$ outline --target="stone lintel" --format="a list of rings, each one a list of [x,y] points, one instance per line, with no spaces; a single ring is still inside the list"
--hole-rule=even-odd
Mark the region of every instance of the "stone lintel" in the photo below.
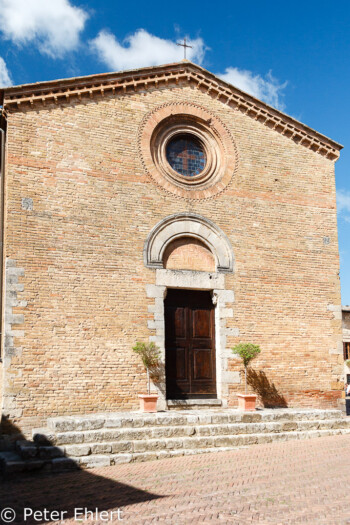
[[[156,285],[161,286],[174,288],[195,289],[209,290],[218,289],[224,289],[225,285],[225,279],[223,274],[184,270],[176,270],[156,269]]]

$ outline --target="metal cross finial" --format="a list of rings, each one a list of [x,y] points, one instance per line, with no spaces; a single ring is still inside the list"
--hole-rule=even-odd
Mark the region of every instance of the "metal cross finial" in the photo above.
[[[186,40],[186,36],[184,39],[184,43],[177,43],[178,46],[182,46],[184,49],[184,58],[186,61],[186,48],[193,48],[193,46],[191,46],[187,45]]]

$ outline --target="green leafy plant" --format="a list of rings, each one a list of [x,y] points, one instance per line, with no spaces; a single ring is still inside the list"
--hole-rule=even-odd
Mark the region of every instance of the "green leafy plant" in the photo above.
[[[247,368],[252,360],[257,357],[261,350],[259,346],[251,343],[240,343],[233,348],[232,347],[232,352],[237,355],[242,359],[244,365],[245,371],[245,394],[247,394]]]
[[[144,366],[145,366],[147,372],[148,394],[150,396],[150,379],[157,379],[160,365],[160,349],[155,343],[151,342],[147,343],[141,342],[136,342],[136,345],[133,347],[133,351],[140,356]]]
[[[350,368],[350,359],[349,359],[345,361],[346,366]]]

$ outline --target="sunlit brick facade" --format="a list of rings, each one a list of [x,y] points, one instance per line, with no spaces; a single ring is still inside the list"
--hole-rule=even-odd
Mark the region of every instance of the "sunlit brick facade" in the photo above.
[[[265,388],[291,406],[335,407],[341,395],[343,367],[341,313],[334,168],[342,146],[244,93],[189,62],[122,73],[7,88],[3,93],[3,107],[7,122],[4,185],[4,241],[3,360],[2,413],[26,431],[45,422],[47,416],[137,409],[137,395],[146,389],[146,374],[132,347],[136,340],[154,340],[164,352],[164,298],[168,288],[210,290],[215,306],[217,396],[224,406],[236,406],[236,393],[242,389],[242,366],[232,355],[230,348],[240,341],[258,343],[263,351],[254,363],[255,379],[265,382]],[[167,178],[166,159],[153,155],[175,117],[175,125],[203,136],[212,165],[197,188],[179,177]],[[160,388],[160,408],[166,408],[167,394]],[[156,246],[163,232],[171,232],[162,241],[164,249]],[[159,225],[153,245],[151,233]]]

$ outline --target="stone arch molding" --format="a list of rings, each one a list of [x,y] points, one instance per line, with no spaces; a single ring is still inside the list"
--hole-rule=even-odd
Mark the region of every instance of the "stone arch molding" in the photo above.
[[[192,237],[204,243],[212,253],[215,259],[216,267],[216,271],[220,273],[229,273],[233,272],[234,266],[234,260],[232,247],[227,237],[223,231],[211,221],[199,215],[192,213],[182,213],[168,216],[159,222],[151,231],[146,240],[144,248],[144,262],[146,267],[153,268],[163,268],[163,260],[164,252],[169,243],[181,237]]]

